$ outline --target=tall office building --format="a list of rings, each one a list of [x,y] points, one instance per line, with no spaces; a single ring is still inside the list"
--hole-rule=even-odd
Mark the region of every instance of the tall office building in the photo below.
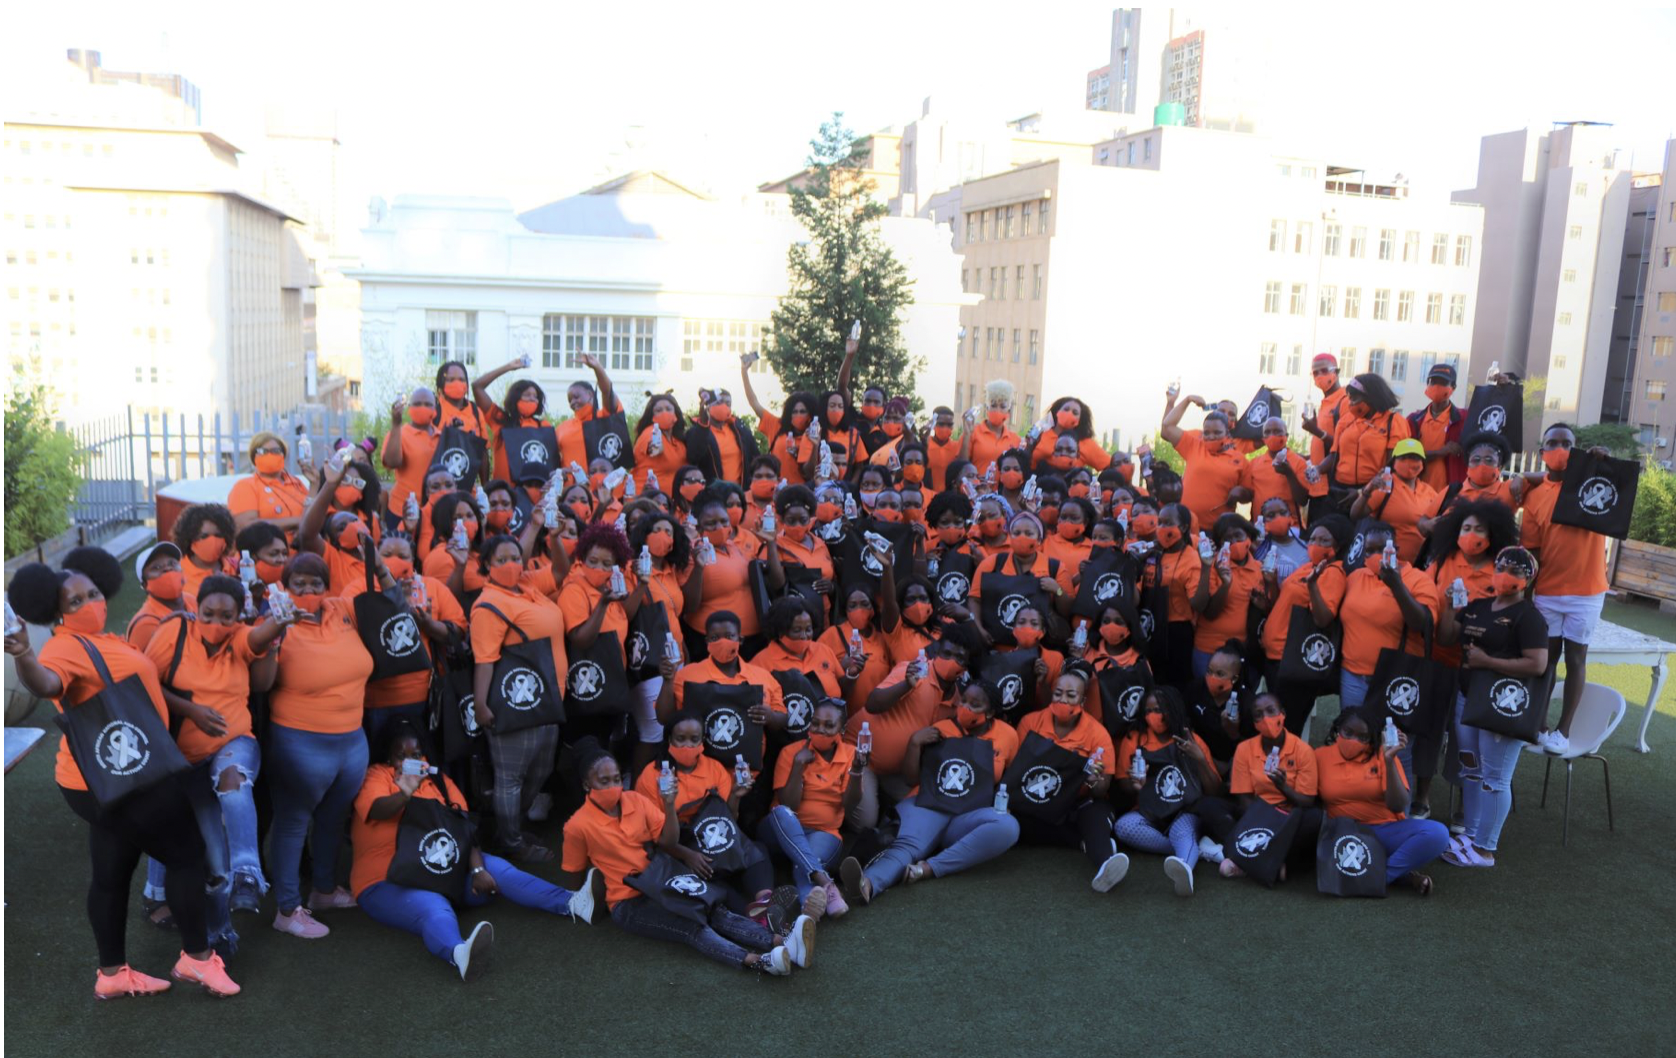
[[[1135,117],[1132,127],[1151,126],[1157,104],[1175,104],[1181,107],[1180,123],[1193,127],[1243,132],[1255,131],[1253,84],[1246,70],[1248,54],[1253,50],[1235,21],[1220,14],[1212,17],[1175,8],[1122,8],[1114,10],[1108,64],[1087,74],[1086,106],[1091,110],[1103,110]]]
[[[1676,418],[1669,395],[1676,390],[1676,139],[1666,143],[1662,173],[1645,177],[1639,190],[1651,200],[1641,253],[1645,279],[1634,306],[1635,317],[1630,324],[1638,338],[1630,350],[1630,384],[1623,403],[1621,420],[1639,427],[1641,437],[1657,459],[1669,466],[1676,448]]]

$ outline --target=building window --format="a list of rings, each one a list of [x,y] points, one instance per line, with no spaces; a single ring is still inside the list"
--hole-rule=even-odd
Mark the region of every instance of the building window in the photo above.
[[[1652,356],[1656,358],[1669,358],[1676,350],[1676,337],[1662,336],[1653,338]]]
[[[1577,197],[1587,197],[1588,191],[1588,183],[1580,181],[1574,184],[1574,195]]]
[[[961,289],[963,293],[968,292],[968,269],[962,269],[961,276]]]
[[[1028,363],[1033,366],[1038,363],[1040,353],[1039,330],[1033,329],[1029,330]]]
[[[1412,322],[1413,318],[1415,295],[1413,291],[1403,291],[1399,293],[1397,322]]]
[[[977,226],[972,213],[965,214],[966,230],[966,234],[965,243],[970,244],[976,241],[977,231]]]
[[[1303,348],[1301,344],[1294,344],[1288,356],[1285,374],[1289,376],[1297,376],[1302,372]]]
[[[1300,167],[1300,176],[1305,179],[1314,179],[1318,176],[1316,167],[1310,166]]]
[[[1581,239],[1583,229],[1581,225],[1571,225],[1568,230],[1568,238],[1573,239]]]
[[[1152,138],[1149,136],[1143,140],[1143,160],[1150,160],[1153,154],[1152,145]]]
[[[1558,324],[1562,326],[1569,326],[1572,322],[1572,313],[1568,312],[1559,312],[1557,319]]]
[[[1449,237],[1445,234],[1435,234],[1431,254],[1431,263],[1435,265],[1443,265],[1447,264]]]
[[[1012,331],[1012,344],[1011,359],[1013,363],[1019,363],[1021,356],[1021,330],[1015,327]]]
[[[1557,370],[1562,370],[1566,367],[1567,361],[1566,355],[1562,354],[1558,354],[1553,357],[1553,367]]]
[[[990,267],[989,273],[988,297],[992,299],[996,297],[997,286],[999,281],[999,269],[995,267]]]
[[[1464,235],[1455,237],[1455,265],[1465,267],[1470,265],[1472,252],[1472,237]]]
[[[1270,281],[1265,284],[1264,312],[1270,314],[1276,314],[1280,312],[1281,284],[1276,281]]]
[[[1390,293],[1389,289],[1376,289],[1373,304],[1372,319],[1379,321],[1389,321],[1389,307]]]
[[[1320,289],[1318,301],[1318,314],[1322,317],[1334,317],[1337,295],[1336,285],[1323,285]]]
[[[1005,207],[1004,216],[1004,238],[1014,238],[1014,221],[1015,207],[1011,205]]]
[[[978,241],[982,242],[987,240],[988,211],[978,211]]]
[[[1364,258],[1367,238],[1367,231],[1365,227],[1358,226],[1353,228],[1349,250],[1349,257],[1359,259]]]
[[[1007,270],[1005,266],[998,268],[999,276],[998,298],[1005,301],[1007,294]]]
[[[1028,422],[1034,422],[1036,413],[1037,399],[1035,393],[1027,393],[1025,396],[1023,421]]]
[[[1048,200],[1041,200],[1038,212],[1038,234],[1048,235],[1050,204]]]
[[[1135,160],[1135,145],[1134,141],[1127,142],[1126,159],[1127,165],[1133,166]]]
[[[1359,319],[1360,313],[1361,287],[1347,287],[1345,296],[1344,317],[1348,319]]]
[[[1377,260],[1388,261],[1393,259],[1395,248],[1396,231],[1392,229],[1381,229],[1378,256]]]
[[[1356,375],[1356,349],[1352,347],[1346,347],[1340,349],[1337,355],[1339,361],[1341,374],[1344,378]]]
[[[1664,401],[1666,392],[1666,381],[1658,379],[1648,379],[1645,383],[1645,398],[1649,401]]]
[[[1312,223],[1300,221],[1297,226],[1294,242],[1293,252],[1297,254],[1306,254],[1312,251],[1313,234]]]
[[[1669,267],[1676,266],[1676,247],[1664,247],[1663,252],[1662,261],[1663,267]]]
[[[1383,374],[1384,370],[1385,350],[1381,348],[1375,348],[1370,351],[1368,365],[1369,372],[1376,374]]]
[[[1274,252],[1282,252],[1285,246],[1287,221],[1277,219],[1271,221],[1271,228],[1269,240],[1269,251]]]
[[[1042,295],[1042,282],[1041,265],[1037,264],[1032,266],[1032,300],[1040,300]]]
[[[1304,315],[1306,306],[1307,294],[1307,285],[1295,283],[1291,285],[1289,312],[1293,315]]]
[[[1408,373],[1409,353],[1402,350],[1398,350],[1393,353],[1391,365],[1390,379],[1397,382],[1406,381]]]
[[[433,366],[456,359],[471,368],[476,362],[476,313],[427,310],[426,317],[428,363]]]
[[[1025,270],[1023,265],[1018,265],[1016,269],[1015,278],[1015,300],[1022,300],[1025,295]]]
[[[979,359],[979,337],[976,328],[973,327],[971,337],[971,359]]]
[[[992,354],[994,338],[994,328],[986,326],[984,338],[984,354],[983,359],[987,362],[992,358]]]
[[[1402,259],[1404,263],[1418,263],[1420,250],[1420,233],[1416,231],[1406,231],[1404,238],[1403,255]]]
[[[1429,293],[1426,305],[1425,319],[1427,323],[1441,323],[1443,310],[1443,295],[1439,293]]]
[[[1547,402],[1546,409],[1552,411],[1556,411],[1560,409],[1561,403],[1560,398],[1556,397],[1551,399]]]
[[[1577,270],[1573,268],[1569,268],[1562,271],[1562,281],[1569,283],[1575,283],[1577,280]]]
[[[1325,225],[1324,232],[1323,255],[1336,257],[1339,253],[1339,246],[1342,228],[1338,222],[1330,222]]]
[[[1259,374],[1273,375],[1275,371],[1277,347],[1275,343],[1265,342],[1260,345],[1259,368]]]
[[[548,314],[543,316],[542,343],[542,368],[560,368],[563,364],[563,316]],[[684,369],[691,370],[690,364]]]
[[[1464,325],[1465,305],[1465,294],[1456,294],[1451,296],[1449,312],[1449,324],[1454,325]]]
[[[1027,236],[1033,233],[1033,202],[1025,202],[1022,207],[1022,234]]]

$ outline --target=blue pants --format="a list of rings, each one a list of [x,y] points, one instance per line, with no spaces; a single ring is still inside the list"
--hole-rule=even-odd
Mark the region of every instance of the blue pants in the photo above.
[[[387,882],[379,882],[365,888],[358,897],[359,907],[376,921],[420,936],[429,952],[453,966],[453,949],[463,941],[454,907],[447,897],[433,891],[404,887]],[[571,892],[520,870],[502,858],[485,853],[482,858],[485,868],[494,878],[500,895],[515,904],[563,916],[568,916]],[[493,897],[480,895],[468,888],[464,903],[467,907],[480,907],[492,901]]]
[[[1361,676],[1341,668],[1340,693],[1340,709],[1358,707],[1365,703],[1370,676]]]
[[[1190,812],[1181,812],[1172,819],[1164,829],[1138,811],[1128,811],[1114,823],[1114,833],[1119,841],[1141,851],[1168,856],[1173,855],[1184,861],[1191,872],[1201,856],[1198,846],[1200,827],[1198,817]]]
[[[940,848],[928,861],[934,875],[942,877],[969,869],[999,856],[1016,843],[1019,837],[1019,822],[1008,813],[985,807],[957,815],[918,806],[914,797],[897,802],[900,826],[896,841],[868,864],[865,873],[876,895],[900,882],[908,866]]]
[[[359,729],[343,734],[322,734],[272,725],[268,753],[274,812],[271,828],[271,864],[279,911],[289,914],[301,903],[300,857],[305,838],[309,840],[312,857],[314,889],[330,893],[336,886],[336,867],[345,821],[365,776],[369,754],[364,732]]]
[[[237,936],[232,928],[228,905],[234,875],[247,876],[265,893],[268,886],[261,869],[256,814],[252,786],[260,770],[260,747],[252,736],[241,736],[228,742],[212,757],[198,765],[190,782],[207,782],[209,793],[194,789],[193,806],[206,843],[209,886],[208,928],[210,943],[236,948]],[[144,895],[151,900],[167,900],[164,865],[149,858]],[[237,768],[243,779],[237,790],[220,791],[221,777],[227,768]]]
[[[813,873],[828,873],[835,864],[843,844],[839,837],[819,830],[806,829],[791,810],[784,806],[775,806],[764,818],[759,828],[759,837],[773,851],[777,851],[791,862],[800,900],[814,888]]]
[[[1449,848],[1450,840],[1448,828],[1440,822],[1429,819],[1422,820],[1404,819],[1381,824],[1374,824],[1369,827],[1385,849],[1387,857],[1386,885],[1393,884],[1409,872],[1416,870],[1431,862]]]
[[[1524,744],[1516,739],[1466,725],[1459,720],[1466,700],[1463,694],[1457,697],[1455,720],[1455,740],[1461,763],[1459,779],[1462,792],[1465,835],[1477,848],[1493,852],[1498,847],[1499,835],[1512,806],[1511,781]]]

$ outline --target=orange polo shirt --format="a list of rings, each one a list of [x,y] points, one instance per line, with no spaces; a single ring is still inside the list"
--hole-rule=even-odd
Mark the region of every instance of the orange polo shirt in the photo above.
[[[560,449],[559,457],[562,465],[576,463],[587,469],[589,462],[583,432],[583,425],[593,420],[598,413],[595,405],[588,405],[556,425],[555,430]],[[612,409],[605,416],[623,411],[621,402],[614,397]]]
[[[789,434],[782,432],[782,423],[778,416],[766,415],[759,422],[759,428],[765,437],[770,439],[769,453],[779,459],[781,466],[781,475],[789,484],[798,485],[805,484],[807,480],[801,466],[808,461],[816,450],[815,443],[809,440],[807,434],[800,435],[794,444]]]
[[[1183,478],[1183,504],[1192,511],[1199,524],[1208,528],[1222,514],[1234,510],[1228,499],[1228,492],[1241,484],[1247,468],[1246,460],[1230,445],[1218,453],[1211,454],[1205,446],[1201,430],[1188,430],[1175,446],[1185,463]]]
[[[1249,558],[1244,564],[1230,564],[1231,584],[1224,606],[1214,617],[1202,613],[1195,623],[1194,649],[1209,653],[1218,649],[1229,639],[1245,640],[1248,636],[1247,623],[1251,595],[1264,582],[1260,562]],[[1210,589],[1213,596],[1220,588],[1221,578],[1217,569],[1213,567],[1210,578]]]
[[[1458,548],[1439,564],[1428,570],[1434,581],[1441,607],[1449,605],[1448,589],[1455,579],[1459,578],[1465,583],[1470,600],[1489,598],[1494,594],[1492,586],[1494,563],[1486,551],[1486,560],[1476,568]],[[1461,649],[1459,644],[1448,646],[1434,642],[1433,658],[1453,668],[1459,667],[1461,659]]]
[[[1293,571],[1281,584],[1275,603],[1271,606],[1269,619],[1265,623],[1261,639],[1265,654],[1271,660],[1278,661],[1281,657],[1293,611],[1296,606],[1310,607],[1308,579],[1312,572],[1312,567],[1306,564]],[[1320,592],[1329,609],[1336,614],[1340,611],[1344,596],[1347,580],[1342,564],[1334,563],[1323,571],[1318,581]]]
[[[607,904],[611,906],[643,895],[623,880],[644,870],[649,862],[648,844],[657,843],[666,818],[660,801],[648,798],[633,790],[625,789],[619,803],[619,816],[612,817],[588,798],[564,825],[561,870],[580,874],[591,865],[600,871],[606,882]]]
[[[1443,496],[1424,481],[1416,480],[1411,488],[1395,477],[1389,494],[1376,490],[1369,503],[1369,514],[1391,524],[1396,533],[1396,544],[1399,557],[1404,562],[1413,562],[1418,556],[1426,538],[1417,527],[1418,519],[1436,517]]]
[[[1520,505],[1513,495],[1509,480],[1498,478],[1491,486],[1481,489],[1475,486],[1470,480],[1463,482],[1457,500],[1461,502],[1477,502],[1494,501],[1503,503],[1511,510],[1517,511]]]
[[[756,537],[736,537],[728,545],[716,548],[716,561],[702,571],[701,599],[698,611],[686,624],[696,632],[702,632],[709,615],[721,610],[729,610],[739,617],[741,637],[756,635],[760,629],[760,618],[749,585],[749,564],[757,556]],[[693,575],[699,575],[696,556],[693,560]]]
[[[683,771],[671,761],[672,772],[677,779],[676,802],[678,820],[689,824],[695,817],[700,804],[709,794],[714,793],[725,801],[731,796],[734,787],[733,772],[708,755],[701,754],[692,771]],[[640,795],[661,805],[662,801],[659,789],[662,762],[652,761],[643,769],[635,783],[634,789]]]
[[[559,592],[558,601],[567,633],[585,623],[590,619],[603,595],[603,591],[592,587],[581,575],[582,566],[578,564],[571,568]],[[614,601],[607,604],[599,632],[615,632],[620,652],[626,666],[626,650],[628,639],[628,617],[622,601]]]
[[[1270,499],[1280,498],[1294,514],[1298,511],[1290,481],[1276,470],[1273,457],[1265,448],[1246,459],[1240,484],[1254,492],[1249,506],[1254,515],[1259,514]],[[1308,482],[1306,473],[1308,462],[1298,452],[1287,450],[1286,461],[1309,496],[1325,496],[1329,492],[1326,476],[1318,476],[1318,480],[1312,485]]]
[[[1339,615],[1343,628],[1342,666],[1344,670],[1360,676],[1372,676],[1380,651],[1385,648],[1400,649],[1419,656],[1422,648],[1421,637],[1415,633],[1404,634],[1405,625],[1400,608],[1392,592],[1371,569],[1359,568],[1349,575]],[[1427,575],[1404,562],[1399,571],[1403,582],[1418,603],[1431,610],[1435,622],[1439,601],[1436,586]]]
[[[820,641],[810,641],[805,655],[801,657],[794,655],[778,640],[772,640],[751,659],[751,664],[771,672],[795,670],[803,673],[816,683],[828,697],[841,697],[839,678],[842,668],[838,658],[830,648]]]
[[[1444,410],[1441,416],[1434,414],[1429,403],[1422,411],[1417,438],[1427,451],[1435,451],[1448,443],[1447,435],[1451,418],[1455,409],[1452,405]],[[1448,457],[1433,457],[1427,459],[1420,475],[1421,480],[1439,492],[1445,491],[1449,484]]]
[[[1179,552],[1162,554],[1160,564],[1160,578],[1169,589],[1168,619],[1172,622],[1195,621],[1196,617],[1191,607],[1191,598],[1197,591],[1202,563],[1196,545],[1191,539]]]
[[[446,584],[453,574],[456,562],[445,546],[431,549],[421,562],[421,571],[426,577]],[[479,556],[474,550],[469,552],[462,576],[463,590],[468,593],[482,590],[488,582],[479,567]]]
[[[1171,736],[1160,736],[1153,734],[1149,728],[1129,731],[1118,746],[1116,768],[1107,770],[1117,779],[1129,777],[1135,749],[1140,748],[1144,753],[1162,750],[1174,744]],[[1207,761],[1212,759],[1208,746],[1196,732],[1192,737]]]
[[[209,736],[190,720],[182,725],[176,740],[182,752],[190,762],[196,763],[213,755],[231,740],[252,733],[252,721],[248,705],[250,694],[249,666],[256,657],[249,644],[250,627],[238,624],[232,636],[211,657],[201,635],[189,634],[172,682],[174,690],[190,694],[193,702],[215,709],[226,720],[226,731],[220,736]],[[173,622],[152,639],[145,652],[156,666],[161,678],[167,675],[182,628],[196,633],[198,625]]]
[[[302,517],[308,505],[309,493],[307,482],[288,473],[282,473],[273,479],[254,474],[238,479],[230,489],[226,505],[234,516],[252,512],[261,520]]]
[[[475,662],[492,664],[500,659],[503,646],[520,644],[525,641],[507,625],[509,620],[533,642],[548,641],[552,653],[555,675],[562,685],[568,671],[567,655],[564,638],[564,619],[559,605],[533,586],[522,584],[516,592],[510,592],[490,581],[474,604],[469,617],[470,638]],[[506,622],[484,608],[490,604],[504,616]]]
[[[1545,478],[1537,487],[1525,489],[1521,537],[1523,546],[1539,552],[1539,569],[1533,594],[1544,596],[1589,596],[1603,594],[1607,589],[1605,538],[1600,534],[1577,527],[1553,524],[1552,514],[1561,484]]]
[[[387,509],[399,518],[402,514],[408,496],[418,494],[422,489],[424,478],[433,461],[440,438],[440,431],[433,426],[421,428],[405,422],[400,428],[399,441],[402,465],[393,472],[393,483],[387,493]],[[500,457],[504,462],[504,452]]]
[[[1085,711],[1079,715],[1078,721],[1069,734],[1062,739],[1056,735],[1051,710],[1041,709],[1024,715],[1017,727],[1017,733],[1021,743],[1030,733],[1036,733],[1060,746],[1088,759],[1098,750],[1103,750],[1102,763],[1106,774],[1113,774],[1117,756],[1110,735],[1102,724]]]
[[[837,836],[845,814],[842,802],[855,756],[855,746],[839,740],[829,761],[819,752],[812,751],[812,759],[804,767],[802,776],[803,790],[795,813],[802,826]],[[796,755],[809,744],[806,739],[785,746],[776,762],[774,784],[776,806],[782,804],[781,794],[789,779]]]
[[[1251,794],[1276,807],[1289,808],[1290,803],[1268,777],[1265,767],[1268,752],[1263,748],[1261,736],[1242,741],[1235,749],[1229,779],[1229,793],[1234,794]],[[1289,787],[1306,796],[1314,796],[1317,791],[1317,758],[1312,748],[1295,734],[1284,732],[1280,756],[1281,770]]]
[[[667,563],[661,571],[655,567],[648,581],[651,600],[663,607],[669,633],[674,633],[684,661],[685,655],[685,643],[681,631],[680,615],[684,604],[683,586],[697,564],[689,563],[687,570],[680,570]],[[665,647],[665,643],[649,644],[654,657],[662,658]],[[638,579],[630,572],[626,574],[631,593],[638,584]]]
[[[196,613],[196,596],[183,592],[181,600],[185,611],[173,610],[148,594],[140,607],[128,624],[125,636],[129,643],[137,649],[144,651],[158,630],[161,622],[179,613]]]
[[[650,425],[640,435],[634,446],[635,464],[634,474],[637,488],[642,492],[646,491],[649,471],[658,475],[660,491],[667,495],[673,490],[675,475],[679,468],[687,463],[687,447],[684,441],[669,432],[663,433],[663,448],[657,456],[649,454],[649,449],[652,433]]]
[[[944,686],[932,670],[883,714],[865,710],[857,711],[846,724],[845,739],[853,743],[863,722],[868,723],[873,743],[869,767],[878,774],[893,774],[899,771],[908,741],[914,733],[939,721],[955,717],[957,688]],[[879,685],[887,687],[905,682],[907,665],[911,659],[893,667]]]
[[[706,657],[681,667],[674,677],[673,692],[677,710],[684,708],[684,693],[688,683],[711,683],[725,685],[754,684],[762,688],[764,706],[774,711],[785,712],[782,689],[770,671],[750,662],[739,661],[739,673],[730,676],[722,672],[712,659]]]
[[[328,595],[324,599],[318,622],[300,621],[286,629],[278,658],[278,673],[270,701],[273,722],[289,729],[325,734],[345,734],[361,727],[366,686],[375,666],[357,632],[352,602],[345,597]]]
[[[994,719],[987,731],[976,735],[964,730],[953,720],[943,720],[932,726],[947,739],[967,737],[977,737],[991,744],[993,752],[993,781],[998,783],[1017,754],[1021,740],[1018,730],[1004,720]],[[916,785],[909,796],[916,796],[920,788]]]
[[[385,880],[395,853],[402,813],[380,820],[369,820],[368,813],[374,802],[399,791],[396,769],[389,764],[379,763],[371,766],[355,799],[351,820],[351,837],[354,855],[351,873],[351,890],[358,898],[365,889]],[[461,807],[467,805],[463,794],[446,775],[423,778],[412,796],[416,799],[426,799]],[[446,802],[436,780],[446,784],[447,797]]]
[[[1407,419],[1393,411],[1377,413],[1366,419],[1353,418],[1346,410],[1334,438],[1333,451],[1339,456],[1334,469],[1334,479],[1342,486],[1363,486],[1386,466],[1397,443],[1410,437],[1411,433]]]
[[[928,438],[925,442],[927,461],[927,470],[925,483],[929,492],[941,491],[947,487],[946,474],[949,463],[959,457],[961,446],[960,440],[952,433],[948,442],[940,443],[933,438]]]
[[[834,564],[825,541],[810,531],[801,544],[793,541],[781,530],[776,541],[782,562],[818,570],[822,579],[832,580],[834,576]]]
[[[863,651],[867,658],[860,673],[854,682],[847,702],[848,712],[851,716],[863,708],[867,698],[888,674],[894,663],[887,637],[875,628],[863,634]],[[831,653],[837,666],[836,672],[842,672],[842,660],[849,650],[848,642],[851,628],[846,622],[827,626],[818,639],[818,643]],[[837,697],[837,689],[827,693]],[[898,631],[906,626],[899,622]]]
[[[968,460],[976,467],[979,474],[983,474],[991,462],[997,462],[1003,453],[1010,449],[1024,447],[1023,438],[1009,428],[1003,426],[999,434],[985,420],[980,420],[973,428]],[[945,482],[945,489],[950,484]]]
[[[1317,426],[1328,440],[1333,438],[1338,425],[1349,421],[1351,417],[1346,404],[1348,395],[1346,390],[1341,386],[1333,392],[1322,396],[1317,415]],[[1326,447],[1322,439],[1312,435],[1310,461],[1318,466],[1327,454]],[[1334,417],[1336,412],[1338,419],[1336,424]]]
[[[63,695],[53,703],[59,712],[82,703],[104,689],[105,685],[75,633],[59,624],[37,654],[39,662],[58,677],[63,685]],[[169,725],[169,715],[162,694],[157,667],[150,658],[115,635],[102,632],[84,637],[101,656],[114,681],[119,682],[135,674],[141,679],[165,728]],[[55,781],[62,787],[73,790],[87,790],[86,782],[69,749],[67,739],[61,736],[55,762]]]
[[[1405,818],[1404,814],[1391,812],[1385,801],[1387,777],[1384,757],[1376,744],[1370,757],[1354,761],[1345,760],[1335,744],[1315,749],[1318,793],[1326,815],[1330,817],[1347,817],[1368,825],[1390,822]],[[1393,757],[1391,763],[1403,785],[1408,785],[1400,760]]]

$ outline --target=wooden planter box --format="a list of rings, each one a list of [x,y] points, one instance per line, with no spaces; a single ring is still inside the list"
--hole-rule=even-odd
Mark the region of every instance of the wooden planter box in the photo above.
[[[1633,540],[1625,540],[1618,543],[1611,581],[1613,587],[1621,591],[1658,600],[1662,610],[1676,609],[1676,549],[1651,544]]]

